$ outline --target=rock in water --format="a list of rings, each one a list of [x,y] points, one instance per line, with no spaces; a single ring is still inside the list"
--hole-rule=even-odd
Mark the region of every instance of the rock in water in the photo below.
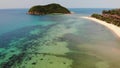
[[[28,14],[35,15],[41,15],[52,14],[57,13],[66,14],[70,14],[70,11],[66,8],[58,4],[52,3],[54,4],[50,4],[42,6],[41,5],[33,6],[33,7],[29,9]]]

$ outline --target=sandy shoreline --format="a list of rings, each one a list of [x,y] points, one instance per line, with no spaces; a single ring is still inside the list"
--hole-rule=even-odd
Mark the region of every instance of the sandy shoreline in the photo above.
[[[104,21],[91,17],[80,17],[82,18],[91,20],[96,22],[105,26],[111,30],[120,38],[120,27],[117,26],[113,24],[110,24]]]

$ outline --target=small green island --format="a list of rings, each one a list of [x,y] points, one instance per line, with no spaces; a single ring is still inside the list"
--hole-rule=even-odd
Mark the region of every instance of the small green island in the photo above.
[[[64,14],[70,14],[70,11],[66,8],[58,4],[54,3],[46,5],[43,6],[41,5],[33,6],[33,7],[29,9],[28,14],[33,15],[40,15],[53,14],[57,14],[55,13],[59,14],[57,13]]]
[[[92,14],[91,17],[93,17],[107,22],[108,23],[114,24],[115,25],[120,26],[120,9],[113,9],[111,10],[104,10],[103,9],[102,14]]]

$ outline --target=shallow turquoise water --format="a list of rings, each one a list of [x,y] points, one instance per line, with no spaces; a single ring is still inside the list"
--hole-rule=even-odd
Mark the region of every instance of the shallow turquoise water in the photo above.
[[[26,10],[23,11],[17,10],[14,12],[12,12],[13,10],[7,14],[1,14],[2,16],[7,15],[7,17],[5,17],[1,18],[0,23],[2,27],[0,27],[1,34],[0,37],[0,64],[1,68],[120,68],[119,64],[120,60],[120,42],[119,38],[113,33],[110,30],[103,26],[92,21],[80,18],[80,17],[84,15],[88,15],[90,13],[64,15],[55,15],[37,16],[33,16],[25,14]],[[7,19],[8,20],[3,20],[3,19]],[[13,16],[12,18],[10,17]]]

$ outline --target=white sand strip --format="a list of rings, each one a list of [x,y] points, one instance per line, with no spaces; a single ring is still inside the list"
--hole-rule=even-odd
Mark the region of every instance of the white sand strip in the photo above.
[[[82,18],[91,20],[96,22],[105,26],[111,30],[119,37],[120,37],[120,27],[117,26],[113,24],[108,23],[104,21],[91,17],[80,17]]]

